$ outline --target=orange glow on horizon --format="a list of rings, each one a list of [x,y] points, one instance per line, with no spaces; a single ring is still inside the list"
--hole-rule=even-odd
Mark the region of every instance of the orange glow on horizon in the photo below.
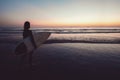
[[[120,22],[91,22],[77,23],[72,23],[58,22],[44,22],[40,21],[42,22],[36,21],[31,21],[31,24],[37,27],[42,26],[47,26],[56,27],[63,26],[63,27],[76,26],[83,27],[88,26],[92,27],[96,26],[94,27],[101,26],[102,27],[103,25],[103,27],[107,26],[111,26],[109,27],[114,26],[120,26]]]
[[[33,20],[28,20],[31,24],[31,26],[38,27],[43,27],[41,26],[46,27],[54,27],[58,28],[63,27],[87,27],[85,26],[92,27],[98,27],[96,26],[101,27],[99,26],[104,27],[120,27],[120,22],[115,21],[117,22],[108,21],[110,22],[105,21],[107,22],[96,22],[98,21],[92,22],[62,22],[48,21],[39,21],[35,20],[37,21]],[[7,23],[3,23],[0,25],[9,26],[18,26],[22,27],[23,26],[25,21],[20,21],[22,22],[17,22],[17,25],[15,22]]]

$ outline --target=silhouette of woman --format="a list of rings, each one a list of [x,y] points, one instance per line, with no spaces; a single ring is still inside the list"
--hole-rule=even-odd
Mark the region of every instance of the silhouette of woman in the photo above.
[[[23,40],[24,39],[28,37],[30,37],[33,44],[36,49],[36,43],[35,45],[34,39],[32,33],[32,31],[30,29],[30,22],[28,21],[27,20],[24,24],[23,36]],[[21,62],[22,64],[25,60],[26,59],[28,58],[28,61],[31,68],[32,66],[32,57],[33,51],[29,52],[31,53],[26,53],[26,54],[22,56],[22,62]]]
[[[24,39],[28,37],[31,37],[31,40],[35,48],[36,48],[36,43],[35,45],[34,39],[32,33],[32,31],[30,29],[30,22],[26,21],[24,24],[23,39]]]

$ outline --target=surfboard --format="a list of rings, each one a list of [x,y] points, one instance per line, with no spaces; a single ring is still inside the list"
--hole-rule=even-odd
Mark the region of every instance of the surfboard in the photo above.
[[[16,55],[20,55],[24,54],[29,53],[34,50],[35,50],[35,48],[32,42],[30,37],[28,37],[24,39],[17,44],[15,48],[14,52]],[[38,33],[33,33],[34,42],[35,42],[37,48],[43,43],[47,40],[51,33],[47,32],[40,32]]]

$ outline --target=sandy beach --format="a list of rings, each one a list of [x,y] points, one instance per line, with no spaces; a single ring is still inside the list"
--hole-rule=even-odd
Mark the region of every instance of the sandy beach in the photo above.
[[[13,54],[13,50],[15,46],[15,44],[11,43],[1,43],[0,48],[0,53],[1,51],[0,58],[0,63],[1,67],[0,68],[2,75],[1,79],[3,76],[5,80],[6,79],[12,78],[17,79],[29,79],[29,78],[34,80],[45,79],[45,80],[52,79],[58,80],[73,79],[80,79],[84,80],[89,79],[103,79],[101,80],[110,79],[115,79],[119,78],[120,70],[120,44],[108,44],[102,43],[104,44],[92,43],[58,43],[48,44],[44,44],[41,46],[34,52],[33,57],[33,64],[32,69],[29,69],[28,65],[27,63],[23,70],[24,71],[20,72],[18,70],[18,66],[20,58],[20,56],[16,56]]]

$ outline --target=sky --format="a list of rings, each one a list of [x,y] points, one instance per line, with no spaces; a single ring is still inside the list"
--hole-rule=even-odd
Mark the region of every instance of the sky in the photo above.
[[[0,26],[23,26],[23,25],[25,21],[30,21],[33,26],[38,26],[36,27],[45,26],[52,26],[56,27],[61,26],[120,26],[120,0],[0,0]]]

